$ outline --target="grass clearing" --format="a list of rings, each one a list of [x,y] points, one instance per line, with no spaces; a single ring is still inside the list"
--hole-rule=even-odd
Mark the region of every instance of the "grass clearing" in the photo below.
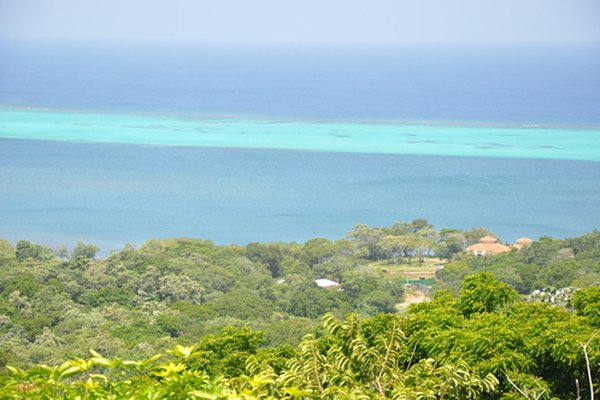
[[[431,278],[435,278],[435,274],[440,265],[444,265],[447,261],[443,259],[431,257],[432,258],[426,258],[422,264],[415,260],[411,263],[396,264],[388,261],[382,261],[369,264],[369,267],[376,271],[381,273],[386,277],[390,279],[402,279],[414,284],[414,281],[424,280],[431,281]]]

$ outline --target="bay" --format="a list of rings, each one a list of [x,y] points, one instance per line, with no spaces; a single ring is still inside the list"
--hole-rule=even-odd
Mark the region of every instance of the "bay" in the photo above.
[[[72,246],[79,239],[98,244],[107,252],[129,242],[140,243],[150,238],[189,236],[229,243],[282,240],[300,241],[317,236],[340,238],[358,222],[378,226],[424,217],[440,228],[486,226],[508,241],[523,236],[574,236],[599,227],[600,217],[600,53],[597,47],[422,47],[361,47],[345,48],[227,45],[157,48],[121,44],[108,46],[40,43],[0,43],[0,237],[13,241],[24,239],[55,245],[62,243]]]
[[[425,217],[439,227],[468,228],[485,225],[508,241],[524,236],[535,238],[544,235],[563,237],[578,235],[597,227],[600,213],[600,163],[582,161],[314,152],[282,150],[188,147],[0,139],[0,236],[10,240],[26,239],[54,245],[82,240],[100,245],[105,252],[129,242],[140,243],[148,239],[186,236],[210,239],[220,243],[246,243],[256,241],[302,241],[312,237],[342,238],[357,222],[383,227],[397,221]]]

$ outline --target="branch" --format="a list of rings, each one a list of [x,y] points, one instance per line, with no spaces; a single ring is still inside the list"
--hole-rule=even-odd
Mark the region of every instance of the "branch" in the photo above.
[[[590,343],[594,338],[596,335],[600,334],[600,329],[593,334],[592,335],[585,344],[581,344],[583,350],[586,363],[586,366],[589,383],[590,389],[590,400],[594,400],[594,389],[593,384],[590,364],[589,359],[587,348]]]
[[[317,356],[317,351],[315,347],[316,347],[314,341],[313,342],[312,340],[310,349],[311,353],[311,359],[313,366],[313,372],[315,376],[320,392],[321,394],[323,391],[323,386],[321,382]]]
[[[409,369],[410,369],[414,355],[415,354],[417,345],[415,344],[413,348],[413,350],[407,366],[405,370],[406,373]]]
[[[389,341],[381,368],[376,378],[376,383],[377,389],[381,395],[384,395],[384,385],[381,384],[381,378],[385,370],[392,350],[397,332],[396,331],[397,324],[395,320],[392,330],[392,334]]]
[[[525,398],[530,399],[530,397],[528,393],[524,391],[520,388],[513,382],[505,371],[502,371],[506,377],[509,383],[521,394],[525,397]],[[532,396],[533,400],[539,400],[545,392],[545,388],[541,393],[537,394],[532,394]]]

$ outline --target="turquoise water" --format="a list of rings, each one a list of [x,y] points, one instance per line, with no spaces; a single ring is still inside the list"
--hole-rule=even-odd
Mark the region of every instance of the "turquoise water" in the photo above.
[[[575,236],[600,226],[600,55],[597,46],[548,48],[447,46],[434,48],[307,48],[236,46],[146,48],[48,45],[0,44],[0,238],[72,245],[80,239],[100,245],[105,251],[152,238],[183,236],[199,237],[223,243],[247,243],[253,241],[301,241],[314,237],[342,238],[357,222],[378,226],[424,217],[440,228],[486,226],[508,241],[524,236]]]
[[[386,227],[396,221],[424,217],[437,226],[466,229],[485,225],[509,243],[524,235],[535,239],[541,236],[570,237],[598,228],[600,217],[600,162],[505,158],[423,156],[282,150],[138,145],[14,139],[0,139],[0,237],[14,242],[24,239],[52,245],[64,244],[71,246],[78,240],[95,243],[107,252],[129,242],[141,243],[151,238],[194,237],[213,240],[219,243],[246,243],[256,241],[303,241],[313,237],[342,238],[357,223]]]
[[[398,221],[425,217],[437,226],[467,229],[476,226],[487,226],[508,241],[524,236],[574,236],[598,227],[600,219],[600,131],[583,129],[336,122],[163,115],[27,110],[0,108],[0,237],[11,240],[26,239],[54,245],[62,243],[71,245],[80,239],[100,245],[106,252],[129,242],[141,243],[150,238],[188,236],[210,239],[222,243],[246,243],[254,241],[303,241],[313,237],[341,238],[358,222],[380,227]]]
[[[404,123],[364,123],[324,121],[295,121],[279,119],[218,118],[187,115],[173,115],[52,111],[3,108],[0,112],[0,138],[54,140],[99,143],[114,143],[165,146],[189,146],[235,148],[253,148],[358,153],[515,158],[600,161],[600,130],[563,128],[474,126]]]

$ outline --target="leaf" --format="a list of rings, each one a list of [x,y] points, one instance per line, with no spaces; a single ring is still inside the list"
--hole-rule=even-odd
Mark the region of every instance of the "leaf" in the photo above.
[[[203,399],[216,400],[218,397],[215,395],[208,393],[200,391],[192,391],[188,393],[189,395]]]
[[[103,356],[94,350],[93,349],[89,349],[89,350],[92,355],[93,356],[97,358],[104,358]]]
[[[154,362],[162,357],[162,354],[158,354],[148,359],[143,362],[146,366],[147,365]]]
[[[195,346],[184,346],[177,344],[179,345],[176,345],[175,349],[167,351],[169,352],[169,353],[181,358],[186,359],[190,357],[195,349]]]
[[[62,378],[70,376],[80,372],[82,372],[81,367],[79,366],[73,366],[69,368],[68,368],[60,374],[60,378]]]
[[[159,376],[166,377],[183,371],[187,368],[184,364],[180,363],[177,364],[171,363],[168,364],[160,366],[161,372],[159,372],[155,373]]]
[[[311,394],[311,391],[302,390],[296,387],[289,387],[287,388],[283,388],[283,392],[290,395],[294,397],[298,397],[307,396]]]
[[[6,366],[6,367],[9,371],[15,375],[23,375],[24,371],[19,368],[18,368],[11,366]]]
[[[90,376],[91,378],[103,380],[104,382],[108,382],[108,378],[105,375],[101,374],[90,374]]]
[[[111,365],[111,364],[110,360],[107,359],[102,357],[100,358],[95,357],[88,360],[90,361],[94,364],[92,365],[100,365],[106,367],[110,367]]]
[[[137,368],[142,365],[142,362],[129,360],[124,360],[126,361],[122,361],[122,365],[130,367],[131,366],[133,366]]]
[[[256,388],[267,384],[271,384],[274,383],[274,380],[270,378],[258,375],[253,376],[255,377],[241,376],[254,387]]]

